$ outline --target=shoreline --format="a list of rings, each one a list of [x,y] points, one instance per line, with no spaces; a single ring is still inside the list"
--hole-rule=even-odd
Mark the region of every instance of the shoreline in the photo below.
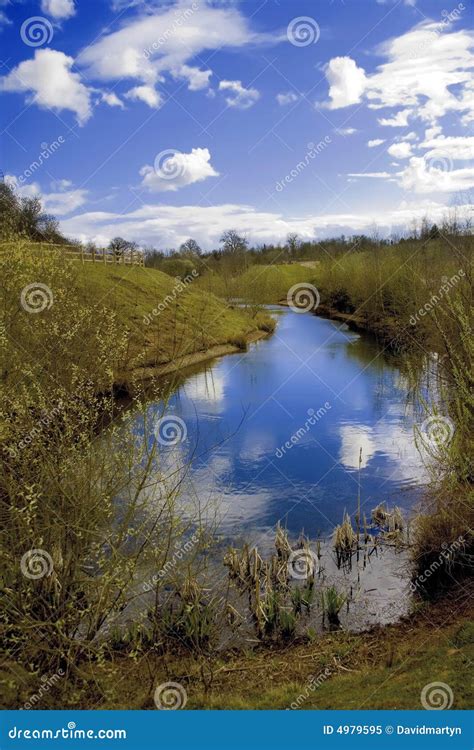
[[[223,356],[247,351],[236,344],[228,343],[223,343],[210,347],[205,350],[197,351],[181,356],[167,362],[155,365],[147,365],[124,372],[120,377],[117,377],[117,386],[120,388],[126,388],[134,383],[138,381],[142,383],[170,374],[178,372],[199,364],[219,358]],[[273,332],[261,330],[256,330],[245,336],[245,342],[247,346],[252,343],[269,337]]]

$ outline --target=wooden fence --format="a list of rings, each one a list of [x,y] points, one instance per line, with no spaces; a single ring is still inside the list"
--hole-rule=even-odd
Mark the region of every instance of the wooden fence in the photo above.
[[[74,245],[65,245],[46,243],[32,243],[28,242],[28,247],[43,252],[53,248],[61,250],[70,260],[81,262],[82,264],[91,263],[122,265],[136,265],[144,268],[144,254],[137,250],[131,250],[123,252],[115,252],[109,249],[102,248],[94,249],[89,249]],[[0,248],[0,253],[8,252],[5,247]],[[5,245],[9,243],[1,243]]]

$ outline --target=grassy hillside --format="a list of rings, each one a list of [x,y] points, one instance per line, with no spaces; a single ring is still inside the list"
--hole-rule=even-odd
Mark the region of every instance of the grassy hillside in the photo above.
[[[286,297],[289,289],[295,284],[308,281],[314,278],[315,272],[314,268],[296,263],[292,264],[260,265],[253,265],[240,275],[227,276],[208,273],[201,276],[198,282],[198,286],[221,297],[229,299],[233,298],[242,299],[251,303],[260,304],[275,304]]]
[[[163,364],[197,352],[205,352],[213,347],[225,345],[245,348],[246,341],[260,331],[272,331],[274,323],[270,317],[258,311],[248,311],[231,307],[221,299],[197,287],[195,278],[190,277],[188,282],[181,282],[158,270],[133,266],[107,265],[69,261],[61,252],[22,244],[14,247],[2,256],[7,295],[11,300],[11,333],[26,350],[31,346],[41,351],[41,331],[48,333],[47,320],[58,310],[63,298],[74,299],[77,305],[90,316],[102,321],[112,320],[124,341],[125,358],[118,364],[119,378],[123,380],[130,371]],[[50,287],[53,304],[40,318],[36,315],[18,317],[14,308],[18,308],[22,288],[39,282]],[[97,342],[78,322],[75,327],[79,343],[85,351],[90,346],[97,346]],[[70,361],[74,362],[74,348],[71,342]],[[6,313],[6,327],[10,326]]]

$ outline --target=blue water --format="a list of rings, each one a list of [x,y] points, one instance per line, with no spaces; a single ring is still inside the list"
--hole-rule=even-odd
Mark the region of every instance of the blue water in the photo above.
[[[187,435],[184,441],[160,449],[173,460],[189,467],[182,489],[202,505],[212,504],[217,511],[220,531],[226,538],[250,538],[274,528],[279,519],[295,537],[303,530],[311,538],[329,535],[346,510],[353,515],[357,508],[360,452],[362,448],[360,472],[361,506],[368,519],[373,507],[382,501],[409,511],[418,498],[426,477],[413,438],[413,414],[407,399],[407,384],[395,360],[370,338],[353,333],[340,324],[308,314],[274,310],[278,323],[275,334],[252,345],[248,351],[216,360],[202,370],[189,376],[171,397],[166,408],[167,418],[174,415],[185,421]],[[162,407],[151,403],[149,415],[155,420]],[[307,423],[312,413],[314,425]]]

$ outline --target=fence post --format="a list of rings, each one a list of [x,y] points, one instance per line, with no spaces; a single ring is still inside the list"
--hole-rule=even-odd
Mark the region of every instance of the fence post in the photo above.
[[[92,250],[92,260],[94,264],[95,262],[95,247],[93,247]]]
[[[84,250],[82,245],[81,247],[81,259],[83,265],[84,263]]]
[[[102,251],[103,253],[103,261],[105,265],[106,263],[106,251],[104,247]]]

